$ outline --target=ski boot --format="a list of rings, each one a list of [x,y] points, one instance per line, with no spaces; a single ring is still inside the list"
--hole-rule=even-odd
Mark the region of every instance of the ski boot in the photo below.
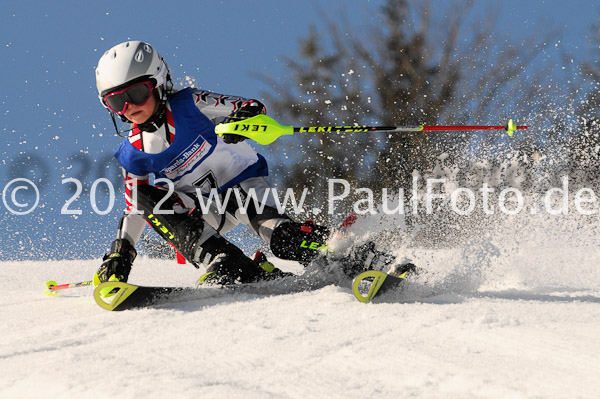
[[[406,259],[399,264],[392,265],[386,273],[396,277],[402,278],[406,278],[412,275],[418,275],[418,269],[410,260]]]
[[[197,280],[196,285],[197,287],[201,285],[226,285],[233,284],[237,281],[231,278],[231,274],[227,270],[227,260],[222,256],[217,256],[209,266],[206,273],[205,273]],[[257,251],[254,258],[253,262],[257,268],[253,268],[254,276],[250,279],[242,282],[252,282],[272,280],[295,275],[292,273],[282,271],[271,263],[262,252]]]
[[[257,277],[257,281],[265,281],[277,279],[296,275],[289,272],[284,272],[275,266],[274,264],[267,260],[266,256],[261,251],[257,251],[254,258],[254,262],[260,267],[261,271]]]
[[[405,277],[411,274],[415,274],[417,269],[415,265],[408,259],[403,259],[400,263],[396,263],[396,256],[389,253],[377,250],[375,242],[369,241],[360,245],[351,247],[348,253],[342,256],[332,256],[330,260],[338,262],[342,265],[342,270],[345,275],[352,278],[363,272],[370,270],[381,271],[387,274],[398,277]]]
[[[212,236],[201,245],[202,253],[206,254],[204,263],[207,267],[207,271],[197,282],[201,284],[210,282],[212,284],[228,285],[232,284],[254,282],[264,271],[256,262],[246,256],[241,249],[220,236]]]
[[[340,262],[342,266],[342,270],[344,274],[350,277],[353,277],[367,270],[372,270],[383,271],[389,269],[396,259],[394,255],[380,251],[375,249],[376,244],[372,241],[369,241],[361,245],[351,247],[348,253],[340,257],[332,256],[332,260]]]

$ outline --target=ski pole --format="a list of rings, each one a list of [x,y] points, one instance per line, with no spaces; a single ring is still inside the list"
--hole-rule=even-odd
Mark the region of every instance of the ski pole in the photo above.
[[[218,135],[229,134],[237,134],[251,139],[262,145],[266,145],[270,144],[283,135],[292,135],[299,132],[327,133],[332,132],[351,132],[355,133],[366,132],[385,132],[392,133],[401,132],[446,131],[485,130],[506,130],[511,137],[516,130],[527,129],[529,126],[516,126],[511,118],[506,125],[442,125],[438,126],[432,125],[398,126],[315,126],[303,127],[285,126],[280,124],[273,119],[266,115],[258,115],[253,117],[239,121],[219,124],[215,127],[215,131]]]
[[[80,287],[90,285],[92,284],[92,281],[86,281],[75,283],[68,283],[59,285],[54,281],[49,281],[47,282],[46,283],[46,289],[45,293],[50,296],[53,296],[57,294],[59,290]]]

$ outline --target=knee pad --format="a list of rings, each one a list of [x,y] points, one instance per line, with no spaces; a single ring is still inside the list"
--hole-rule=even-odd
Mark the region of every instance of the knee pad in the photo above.
[[[286,222],[281,224],[273,231],[270,246],[274,255],[282,259],[290,260],[294,260],[306,265],[318,256],[322,251],[326,251],[327,247],[326,243],[330,235],[330,231],[327,227],[309,223]]]
[[[196,208],[189,213],[184,213],[178,214],[172,211],[176,206],[182,206],[175,193],[170,196],[165,198],[167,192],[162,189],[148,185],[140,185],[135,188],[137,200],[137,208],[143,212],[143,216],[153,229],[163,238],[175,247],[186,259],[194,264],[201,262],[201,256],[199,246],[211,236],[217,233],[210,229],[205,229],[205,223],[200,212]],[[161,203],[160,209],[155,209],[158,203]]]

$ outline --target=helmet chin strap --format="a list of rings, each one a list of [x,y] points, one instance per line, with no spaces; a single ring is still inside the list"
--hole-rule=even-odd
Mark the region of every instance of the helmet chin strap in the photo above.
[[[137,126],[141,131],[154,132],[158,130],[165,122],[166,116],[166,102],[160,101],[156,112],[145,122],[137,125]]]

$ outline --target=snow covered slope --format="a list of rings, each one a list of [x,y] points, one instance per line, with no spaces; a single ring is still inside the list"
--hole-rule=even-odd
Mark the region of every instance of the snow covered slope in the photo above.
[[[357,302],[347,287],[329,285],[314,291],[272,296],[242,294],[121,313],[103,311],[93,301],[90,287],[69,290],[49,298],[43,293],[44,281],[72,282],[90,279],[98,261],[3,262],[0,266],[2,324],[0,328],[0,398],[58,397],[63,398],[132,397],[257,398],[596,398],[600,389],[600,271],[597,266],[598,248],[590,238],[590,230],[556,221],[552,230],[540,235],[536,226],[516,229],[513,236],[499,235],[472,242],[468,247],[449,250],[402,248],[419,265],[431,271],[402,292],[389,294],[371,305]],[[129,280],[141,284],[190,285],[200,272],[191,267],[143,258],[137,260]],[[298,271],[298,266],[287,262],[282,267]]]

